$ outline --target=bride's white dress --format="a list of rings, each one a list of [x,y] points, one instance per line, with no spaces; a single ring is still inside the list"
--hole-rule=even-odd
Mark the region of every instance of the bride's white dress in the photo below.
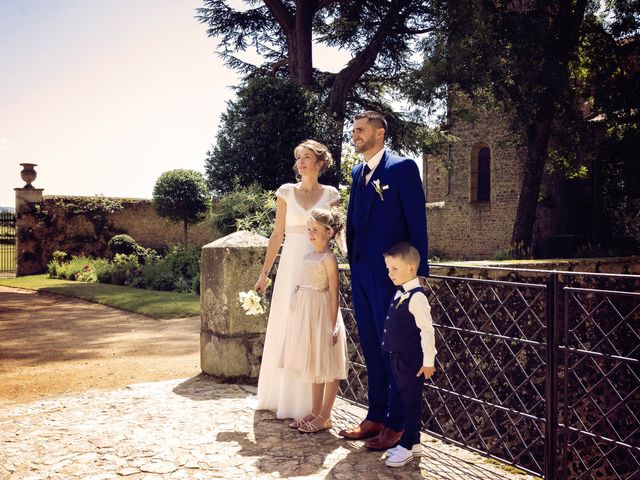
[[[287,203],[285,226],[285,235],[273,289],[268,322],[259,377],[257,409],[271,410],[276,412],[277,418],[299,418],[310,413],[312,404],[310,384],[302,382],[299,378],[285,373],[278,365],[280,357],[289,315],[290,300],[305,255],[314,249],[308,239],[306,223],[313,208],[327,208],[339,201],[339,193],[334,187],[324,186],[324,191],[320,199],[308,209],[303,208],[296,200],[294,192],[294,184],[284,184],[276,190],[276,195]]]

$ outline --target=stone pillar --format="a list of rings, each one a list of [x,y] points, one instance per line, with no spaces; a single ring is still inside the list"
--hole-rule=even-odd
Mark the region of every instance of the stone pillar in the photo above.
[[[41,203],[43,199],[43,189],[35,188],[30,183],[35,180],[37,174],[34,168],[37,164],[22,163],[23,169],[21,172],[21,178],[27,183],[21,188],[14,188],[15,194],[16,226],[16,276],[28,275],[42,272],[43,268],[41,255],[42,251],[41,245],[34,239],[33,230],[36,226],[34,217],[32,214],[35,204]]]
[[[259,275],[269,240],[261,236],[247,231],[238,231],[204,246],[201,255],[201,323],[200,346],[201,369],[205,373],[229,380],[255,382],[258,377],[268,315],[250,316],[246,315],[239,302],[239,292],[252,289]]]

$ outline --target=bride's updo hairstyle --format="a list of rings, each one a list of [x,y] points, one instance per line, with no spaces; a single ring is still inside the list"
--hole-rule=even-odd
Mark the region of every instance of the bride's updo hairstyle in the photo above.
[[[294,157],[297,159],[302,148],[306,148],[310,150],[314,153],[316,160],[322,162],[322,166],[319,172],[319,176],[332,166],[333,162],[332,156],[327,146],[321,143],[311,139],[305,140],[295,147],[294,152]]]
[[[315,221],[326,228],[332,229],[333,233],[332,239],[342,230],[343,226],[343,222],[340,213],[335,209],[327,209],[313,208],[310,213],[310,217]]]

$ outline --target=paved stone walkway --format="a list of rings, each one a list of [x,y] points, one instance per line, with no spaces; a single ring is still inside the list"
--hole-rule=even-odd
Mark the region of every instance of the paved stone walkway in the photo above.
[[[212,378],[203,375],[189,379],[133,385],[126,389],[111,391],[89,391],[81,394],[53,397],[27,404],[0,403],[0,479],[15,480],[73,479],[96,480],[121,479],[141,480],[178,479],[268,479],[279,478],[352,480],[359,479],[508,479],[529,480],[535,477],[513,473],[506,468],[477,455],[423,435],[423,458],[399,469],[391,469],[385,466],[379,453],[366,451],[361,442],[347,442],[336,435],[339,429],[355,423],[362,418],[362,409],[339,399],[334,412],[334,429],[309,436],[295,431],[266,411],[254,411],[254,388],[215,382]]]

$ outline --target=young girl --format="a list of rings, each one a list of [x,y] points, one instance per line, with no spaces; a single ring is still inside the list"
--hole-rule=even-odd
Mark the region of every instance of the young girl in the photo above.
[[[315,250],[304,257],[298,282],[292,295],[290,311],[290,318],[285,335],[279,366],[284,369],[285,374],[293,375],[311,384],[312,402],[312,411],[307,415],[290,423],[291,427],[307,433],[314,433],[331,428],[331,412],[337,393],[339,380],[347,378],[346,337],[342,320],[338,313],[338,303],[339,285],[337,261],[329,246],[329,242],[341,230],[342,226],[339,216],[326,209],[313,209],[307,222],[309,239]]]

